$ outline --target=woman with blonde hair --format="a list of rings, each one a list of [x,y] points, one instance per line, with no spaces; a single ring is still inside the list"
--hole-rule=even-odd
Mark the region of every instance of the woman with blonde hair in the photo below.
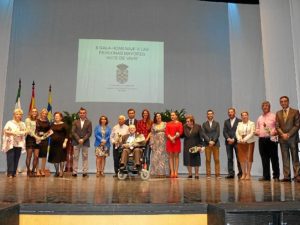
[[[15,109],[13,115],[13,119],[7,122],[4,128],[3,135],[3,142],[2,151],[6,152],[7,160],[7,177],[12,178],[16,176],[16,173],[21,153],[22,150],[25,150],[26,124],[22,121],[23,112],[22,110],[18,108],[19,109]]]
[[[38,174],[41,176],[45,176],[45,169],[47,154],[48,150],[49,138],[48,138],[51,133],[52,132],[50,128],[51,128],[50,122],[48,120],[47,115],[48,117],[48,112],[46,108],[44,108],[40,111],[40,115],[36,123],[36,135],[40,138],[40,142],[38,144],[39,150],[39,154],[38,156],[40,160],[41,158],[41,163],[39,163],[39,167]]]
[[[240,114],[242,115],[241,116],[242,122],[239,122],[237,128],[236,132],[238,155],[239,161],[241,165],[242,171],[243,176],[242,174],[241,180],[250,180],[251,176],[251,170],[253,161],[253,157],[255,140],[255,123],[249,120],[249,113],[245,111]]]
[[[39,137],[36,136],[36,123],[38,116],[38,111],[35,107],[30,110],[28,117],[25,120],[26,130],[27,134],[26,139],[26,150],[27,154],[26,157],[27,177],[31,177],[36,175],[36,170],[38,162],[39,149],[37,143],[38,142],[40,141]],[[34,158],[32,164],[32,169],[30,169],[31,160],[33,154]]]

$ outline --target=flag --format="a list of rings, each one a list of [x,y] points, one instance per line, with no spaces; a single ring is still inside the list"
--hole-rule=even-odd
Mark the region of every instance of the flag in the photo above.
[[[48,119],[51,123],[52,119],[52,96],[51,89],[51,85],[49,86],[48,101],[47,109],[48,113]]]
[[[15,105],[15,109],[19,108],[20,110],[21,108],[21,103],[20,99],[21,93],[21,79],[19,79],[19,84],[16,100]]]
[[[30,103],[29,108],[29,113],[33,108],[37,107],[35,105],[35,83],[33,80],[32,87],[32,94]]]

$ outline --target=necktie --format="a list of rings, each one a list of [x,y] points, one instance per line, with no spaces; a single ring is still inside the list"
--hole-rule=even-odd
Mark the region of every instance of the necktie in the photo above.
[[[133,123],[131,118],[129,124],[132,125]]]
[[[286,122],[287,118],[287,110],[285,109],[284,108],[283,113],[284,122]]]

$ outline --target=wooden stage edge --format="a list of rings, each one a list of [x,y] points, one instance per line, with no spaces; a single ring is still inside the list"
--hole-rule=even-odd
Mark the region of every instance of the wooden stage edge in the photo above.
[[[273,181],[263,182],[258,181],[258,177],[254,177],[249,181],[240,181],[236,179],[217,179],[213,177],[209,180],[203,175],[198,179],[189,179],[183,174],[178,179],[160,178],[152,178],[146,181],[136,178],[121,181],[108,174],[102,178],[98,178],[92,173],[87,179],[81,175],[75,178],[68,174],[63,178],[50,177],[29,178],[23,175],[9,180],[3,172],[0,176],[0,225],[74,225],[78,224],[99,225],[105,224],[116,225],[148,224],[181,225],[191,225],[248,224],[282,224],[282,221],[288,221],[288,224],[299,224],[300,218],[300,183],[292,182],[277,182]],[[237,223],[233,222],[241,218],[244,220]]]

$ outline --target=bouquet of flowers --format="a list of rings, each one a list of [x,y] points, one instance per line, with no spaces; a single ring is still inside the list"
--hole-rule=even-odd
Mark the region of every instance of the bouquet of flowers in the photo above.
[[[190,148],[189,149],[189,153],[195,154],[196,153],[200,152],[200,153],[204,152],[205,147],[204,149],[204,147],[194,146]]]

